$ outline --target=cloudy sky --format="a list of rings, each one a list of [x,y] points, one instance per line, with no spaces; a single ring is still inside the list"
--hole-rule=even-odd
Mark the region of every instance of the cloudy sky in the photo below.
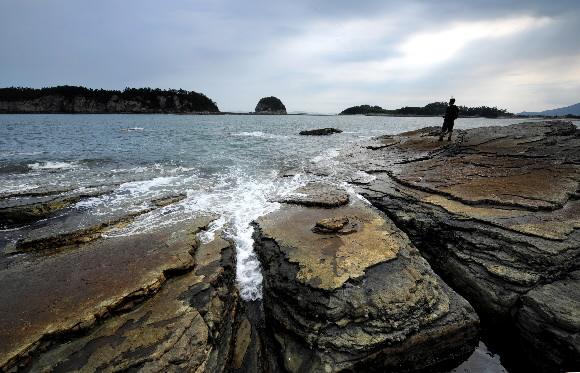
[[[202,92],[217,102],[222,111],[252,111],[260,97],[273,95],[282,99],[289,111],[337,112],[351,105],[370,104],[390,108],[417,106],[455,96],[459,104],[470,106],[485,105],[502,107],[514,112],[546,109],[580,102],[580,0],[550,0],[462,0],[417,1],[401,0],[313,0],[269,1],[239,0],[1,0],[0,5],[0,86],[25,86],[38,87],[64,84],[103,88],[143,87],[180,88]]]

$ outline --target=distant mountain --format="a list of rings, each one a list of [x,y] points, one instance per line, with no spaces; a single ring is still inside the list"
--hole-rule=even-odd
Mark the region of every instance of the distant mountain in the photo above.
[[[571,115],[580,116],[580,103],[578,103],[573,105],[539,112],[522,112],[518,115],[537,116],[562,116]]]

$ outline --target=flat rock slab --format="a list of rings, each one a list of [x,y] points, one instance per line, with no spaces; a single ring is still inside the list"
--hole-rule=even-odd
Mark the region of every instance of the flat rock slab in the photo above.
[[[196,251],[196,263],[193,271],[167,281],[156,295],[131,311],[111,318],[85,335],[69,342],[55,345],[33,362],[29,369],[33,371],[115,371],[131,369],[156,372],[173,372],[201,370],[215,372],[223,371],[226,365],[232,337],[232,323],[236,311],[237,295],[234,282],[234,263],[233,248],[229,242],[218,237],[210,243],[199,246]]]
[[[210,222],[210,218],[201,217],[181,226],[145,234],[100,240],[84,245],[77,250],[55,255],[34,263],[22,263],[0,272],[0,281],[3,285],[0,295],[0,367],[5,367],[29,354],[46,342],[60,335],[88,328],[117,309],[129,306],[158,290],[169,274],[190,269],[194,263],[192,252],[196,244],[195,234]]]
[[[56,212],[65,208],[69,207],[83,199],[100,196],[112,192],[115,187],[105,186],[92,188],[84,188],[62,194],[53,194],[37,196],[23,196],[0,199],[0,228],[4,228],[26,224],[42,219],[48,218]]]
[[[496,127],[489,127],[460,131],[454,142],[439,142],[435,132],[430,128],[375,139],[338,157],[346,175],[364,172],[372,175],[374,179],[358,186],[360,193],[389,216],[409,237],[444,278],[470,300],[482,315],[496,323],[513,327],[513,317],[522,306],[522,296],[563,278],[576,269],[580,254],[580,131],[571,122],[547,121]],[[529,357],[545,356],[549,361],[562,348],[557,338],[546,340],[541,332],[525,332],[521,329],[513,332],[522,334]],[[558,321],[548,313],[535,312],[545,325],[554,325]],[[574,339],[580,329],[559,329],[562,339]],[[553,305],[563,305],[563,292],[550,292]],[[557,369],[563,360],[554,359],[552,369]],[[567,355],[568,362],[579,358]],[[524,307],[531,312],[531,308],[524,302]]]
[[[346,281],[363,277],[366,269],[376,264],[395,259],[402,244],[407,244],[395,228],[370,209],[362,209],[358,206],[345,206],[339,209],[305,209],[297,206],[284,208],[257,220],[263,237],[273,237],[279,245],[289,248],[286,254],[288,262],[298,264],[299,270],[295,279],[314,288],[330,290],[343,286]],[[358,226],[358,231],[347,235],[335,234],[321,234],[313,230],[321,220],[335,219],[346,218]]]
[[[105,202],[99,209],[91,210],[82,207],[66,209],[65,211],[60,211],[58,215],[36,222],[24,227],[0,233],[0,251],[2,247],[4,241],[3,253],[8,255],[25,252],[56,251],[62,247],[79,245],[101,237],[104,231],[129,223],[138,216],[183,200],[185,195],[167,195],[154,200],[145,199],[140,201],[129,200],[113,208],[108,207]],[[60,205],[65,197],[59,197],[57,201],[58,209],[66,207]]]
[[[320,182],[311,182],[306,185],[297,189],[291,194],[280,199],[279,202],[290,204],[295,204],[305,206],[314,206],[318,207],[331,208],[347,204],[349,201],[349,195],[344,189],[328,183]]]
[[[359,201],[331,209],[288,205],[259,219],[256,223],[255,246],[264,270],[264,304],[266,315],[278,343],[286,369],[291,372],[356,370],[399,371],[425,369],[467,357],[472,351],[477,341],[478,318],[469,304],[444,284],[435,274],[406,237],[393,223],[378,212]],[[346,234],[342,232],[316,232],[313,228],[322,221],[341,221],[347,218],[353,229]]]

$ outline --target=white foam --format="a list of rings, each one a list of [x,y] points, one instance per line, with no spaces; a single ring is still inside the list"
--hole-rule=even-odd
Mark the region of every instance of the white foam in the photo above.
[[[367,205],[372,206],[372,203],[369,201],[364,197],[358,193],[356,191],[354,187],[348,183],[346,182],[341,182],[340,185],[346,190],[350,197],[351,203],[353,203],[353,197],[361,201]]]
[[[31,184],[21,183],[23,182],[18,180],[16,181],[8,181],[4,183],[0,189],[0,192],[5,193],[14,193],[23,192],[39,188],[41,186],[37,184]]]
[[[237,257],[236,274],[237,282],[241,297],[247,301],[260,299],[262,295],[262,275],[259,261],[253,249],[253,236],[254,230],[250,223],[259,217],[279,208],[279,203],[271,201],[273,196],[284,196],[305,183],[304,178],[299,174],[291,178],[280,178],[276,172],[261,176],[252,177],[237,168],[211,178],[197,178],[195,174],[158,177],[150,180],[124,183],[113,195],[99,197],[79,202],[77,206],[90,207],[92,211],[98,211],[105,207],[107,211],[117,208],[134,208],[135,200],[147,201],[161,192],[187,192],[187,198],[180,202],[160,208],[140,216],[130,225],[108,232],[107,237],[131,235],[163,226],[169,226],[203,214],[213,215],[217,217],[204,232],[197,237],[203,242],[210,242],[218,232],[234,242]]]
[[[215,188],[207,193],[193,195],[187,207],[195,211],[204,211],[221,216],[209,226],[208,231],[201,234],[200,239],[204,242],[211,240],[217,231],[223,231],[227,237],[235,243],[237,257],[236,276],[238,285],[242,299],[250,301],[262,298],[262,276],[259,261],[253,249],[254,242],[253,237],[254,229],[251,225],[252,221],[279,208],[280,204],[269,200],[272,195],[284,195],[303,185],[304,181],[300,175],[290,178],[278,178],[275,173],[266,178],[253,178],[237,170],[231,174],[225,175]]]
[[[364,183],[369,183],[375,180],[376,178],[376,176],[360,170],[356,170],[354,174],[354,178],[358,180],[359,182]]]
[[[315,157],[313,157],[311,161],[314,163],[320,163],[326,161],[332,160],[332,159],[337,157],[340,154],[338,149],[328,149],[321,154]]]
[[[74,162],[69,162],[49,161],[44,162],[40,162],[28,164],[28,166],[33,170],[56,170],[73,169],[79,167],[78,163]]]
[[[287,138],[287,136],[265,133],[261,131],[254,131],[252,132],[244,132],[236,133],[232,134],[232,136],[253,137],[263,138],[270,139],[274,139]]]

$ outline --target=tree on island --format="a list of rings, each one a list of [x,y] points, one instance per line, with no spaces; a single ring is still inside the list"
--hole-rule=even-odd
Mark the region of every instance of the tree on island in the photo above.
[[[203,94],[198,92],[172,89],[163,90],[158,88],[154,89],[148,87],[144,88],[126,88],[122,91],[116,90],[92,89],[80,86],[65,86],[48,87],[39,89],[19,87],[0,88],[0,102],[21,102],[35,100],[47,97],[57,97],[69,102],[80,97],[104,105],[110,102],[122,100],[139,102],[150,111],[157,112],[174,112],[179,105],[179,112],[220,112],[216,103]]]
[[[448,104],[447,102],[433,102],[421,107],[413,107],[407,106],[393,110],[384,109],[378,106],[361,105],[352,107],[345,110],[340,113],[342,115],[365,114],[377,114],[400,115],[407,115],[411,116],[415,115],[426,116],[443,116],[447,108]],[[495,107],[482,106],[474,107],[459,106],[460,114],[461,117],[483,117],[492,118],[513,116],[513,114],[508,112],[506,109],[499,109]]]
[[[256,106],[255,111],[257,113],[280,114],[287,114],[286,109],[284,105],[281,100],[276,97],[271,96],[267,97],[261,98]]]
[[[360,106],[356,106],[352,107],[346,109],[339,114],[343,115],[347,115],[368,114],[388,114],[389,112],[390,111],[386,110],[379,106],[361,105]]]

